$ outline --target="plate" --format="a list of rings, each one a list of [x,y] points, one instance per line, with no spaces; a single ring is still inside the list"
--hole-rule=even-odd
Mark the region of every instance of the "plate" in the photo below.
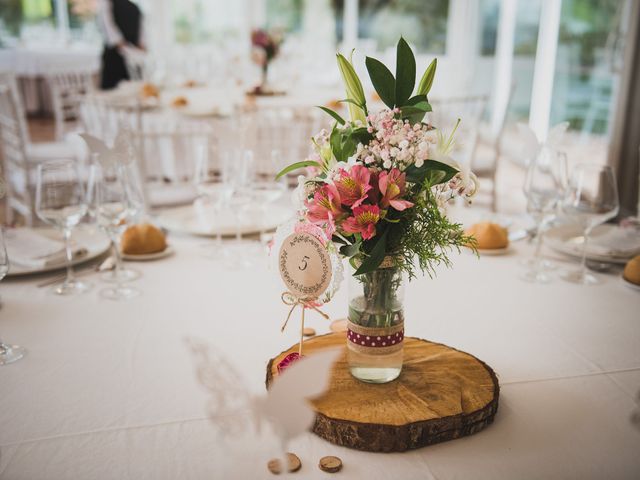
[[[86,249],[87,253],[80,258],[76,258],[72,261],[72,265],[76,265],[88,262],[98,257],[108,251],[111,245],[109,240],[105,234],[93,226],[85,225],[81,225],[73,230],[72,235],[72,240],[80,246]],[[18,276],[48,272],[66,268],[66,262],[62,262],[38,268],[10,264],[10,268],[7,276]],[[39,233],[49,238],[62,240],[62,235],[59,231],[48,228],[35,228]]]
[[[196,206],[197,204],[164,210],[159,212],[155,220],[158,225],[172,232],[189,234],[210,237],[219,235],[224,236],[231,236],[237,233],[243,235],[272,230],[291,218],[295,213],[291,206],[277,203],[270,205],[264,210],[253,208],[239,216],[235,214],[235,210],[229,208],[219,212]]]
[[[122,253],[122,259],[128,261],[151,261],[160,259],[165,258],[174,254],[175,250],[169,245],[163,251],[154,253],[144,254],[128,254]]]
[[[577,258],[581,258],[583,237],[581,228],[574,225],[563,225],[551,228],[545,233],[544,242],[553,249],[561,253]],[[597,244],[598,239],[605,239],[609,236],[615,234],[622,230],[619,226],[606,224],[595,227],[592,232],[590,238],[590,244],[595,247],[587,249],[587,259],[607,263],[624,264],[639,252],[635,252],[626,254],[622,252],[617,253],[613,252],[609,253],[604,252],[605,247]],[[638,249],[640,252],[640,239],[638,242]],[[592,240],[596,240],[592,244]]]
[[[508,247],[493,249],[477,249],[478,253],[482,256],[494,256],[505,255],[511,252],[512,250],[511,246],[506,246]]]
[[[640,292],[640,285],[637,285],[625,279],[624,276],[621,275],[620,277],[623,283],[629,288],[633,290],[638,291]]]

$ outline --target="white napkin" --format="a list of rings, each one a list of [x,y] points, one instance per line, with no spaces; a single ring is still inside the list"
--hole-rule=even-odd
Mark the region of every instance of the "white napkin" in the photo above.
[[[33,230],[23,228],[19,229],[8,229],[5,234],[7,251],[10,263],[21,266],[34,269],[60,265],[66,261],[66,254],[63,241],[61,241],[49,238]],[[77,245],[72,245],[72,253],[74,258],[86,255],[87,250]]]
[[[637,230],[630,228],[616,228],[614,229],[609,229],[602,233],[594,232],[589,239],[588,249],[589,253],[601,255],[607,255],[619,257],[631,257],[640,254],[640,236]]]

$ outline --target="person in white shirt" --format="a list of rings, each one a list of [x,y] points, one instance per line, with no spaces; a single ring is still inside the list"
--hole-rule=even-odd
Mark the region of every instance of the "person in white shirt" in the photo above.
[[[104,48],[102,56],[101,79],[101,89],[111,89],[116,87],[120,81],[129,79],[124,56],[124,50],[129,47],[145,50],[145,45],[143,39],[143,17],[139,7],[129,0],[99,0],[98,9],[98,24],[104,38]]]

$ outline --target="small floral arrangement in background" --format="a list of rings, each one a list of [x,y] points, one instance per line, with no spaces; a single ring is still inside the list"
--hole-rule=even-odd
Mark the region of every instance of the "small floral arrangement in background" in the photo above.
[[[313,137],[313,153],[309,159],[286,167],[279,176],[306,167],[310,175],[300,181],[299,191],[302,203],[301,220],[320,226],[343,256],[350,258],[356,270],[355,276],[376,271],[386,257],[393,259],[394,266],[415,276],[415,258],[421,270],[432,275],[438,263],[450,264],[447,254],[451,249],[470,244],[472,240],[464,235],[461,225],[448,221],[444,207],[447,202],[457,196],[470,201],[477,189],[477,178],[466,168],[458,164],[451,157],[457,124],[449,134],[422,120],[431,109],[427,96],[432,86],[437,64],[435,59],[427,68],[414,95],[416,67],[414,54],[402,37],[397,46],[397,65],[395,77],[384,64],[367,56],[366,67],[376,92],[388,108],[376,113],[368,112],[362,85],[350,61],[338,53],[337,60],[346,88],[350,119],[346,121],[336,112],[325,107],[319,107],[335,120],[330,131],[324,130]]]
[[[252,56],[253,61],[265,70],[267,69],[270,62],[277,57],[281,45],[284,39],[283,35],[281,31],[274,31],[270,32],[263,29],[256,29],[251,32]]]

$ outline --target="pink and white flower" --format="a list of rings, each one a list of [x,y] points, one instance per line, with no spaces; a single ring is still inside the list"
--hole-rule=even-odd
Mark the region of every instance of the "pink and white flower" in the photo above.
[[[342,230],[348,233],[360,233],[365,241],[374,237],[376,233],[376,225],[380,219],[380,208],[376,205],[363,205],[353,209],[353,216],[347,218],[341,225]]]
[[[383,208],[391,206],[393,208],[398,211],[402,211],[413,206],[413,203],[400,198],[406,194],[406,175],[395,168],[389,172],[383,171],[379,174],[379,178],[378,182],[380,191],[383,196],[380,204]]]
[[[308,210],[307,217],[310,222],[322,227],[328,238],[331,238],[336,229],[335,222],[345,215],[341,205],[340,195],[335,185],[329,182],[316,190],[312,199],[306,201],[305,204]]]
[[[368,168],[361,165],[353,165],[349,171],[342,169],[339,172],[335,184],[340,196],[342,204],[355,208],[359,206],[367,197],[367,192],[372,188],[369,183],[371,174]]]

